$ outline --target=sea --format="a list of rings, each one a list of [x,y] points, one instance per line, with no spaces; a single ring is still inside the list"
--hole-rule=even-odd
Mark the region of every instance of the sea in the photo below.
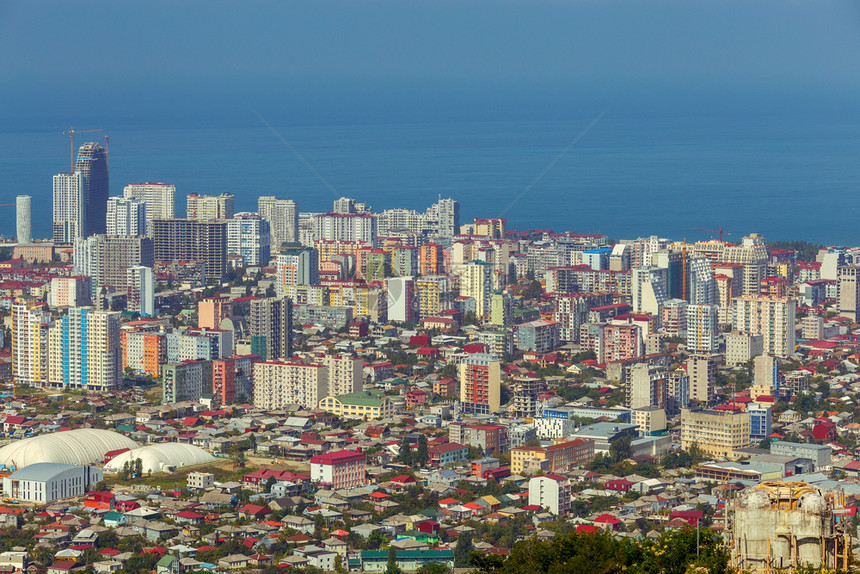
[[[692,241],[718,237],[718,232],[695,229],[724,230],[726,240],[738,241],[747,233],[761,233],[769,240],[803,240],[832,245],[860,245],[860,118],[816,116],[638,116],[605,114],[560,120],[279,125],[255,115],[227,127],[190,125],[109,125],[103,133],[77,134],[76,146],[109,134],[111,195],[120,195],[126,183],[161,181],[177,185],[177,215],[184,215],[186,194],[235,194],[237,211],[255,211],[257,196],[270,195],[297,200],[302,211],[328,211],[334,199],[344,196],[369,203],[377,211],[401,206],[422,211],[440,197],[452,197],[461,203],[461,223],[475,218],[505,217],[510,230],[542,229],[603,234],[619,240],[653,235]],[[33,233],[36,238],[50,236],[52,175],[68,170],[70,138],[62,133],[68,126],[4,130],[0,125],[0,204],[12,204],[19,193],[33,196]],[[0,235],[15,234],[15,207],[0,205]]]

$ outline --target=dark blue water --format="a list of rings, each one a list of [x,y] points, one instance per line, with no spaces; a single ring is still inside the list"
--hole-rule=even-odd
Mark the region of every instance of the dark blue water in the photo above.
[[[506,216],[511,229],[546,228],[629,238],[654,234],[679,239],[703,239],[713,235],[691,229],[724,227],[736,239],[755,231],[771,239],[802,239],[832,244],[860,244],[860,161],[860,123],[857,119],[796,117],[622,118],[606,115],[559,159],[563,151],[595,118],[584,117],[577,121],[298,126],[274,127],[296,154],[262,123],[251,117],[246,127],[223,129],[153,129],[121,126],[110,129],[111,194],[119,195],[127,182],[164,181],[177,185],[177,211],[183,215],[185,193],[235,193],[237,210],[256,210],[256,196],[272,194],[297,200],[303,211],[326,211],[337,196],[348,196],[368,202],[377,210],[400,206],[423,210],[440,195],[460,200],[462,218]],[[52,175],[68,169],[68,137],[56,132],[0,133],[0,203],[14,203],[15,194],[32,194],[34,237],[50,233]],[[14,235],[14,207],[0,207],[0,234]],[[89,139],[84,133],[75,140],[78,145]],[[543,177],[523,193],[556,160]]]

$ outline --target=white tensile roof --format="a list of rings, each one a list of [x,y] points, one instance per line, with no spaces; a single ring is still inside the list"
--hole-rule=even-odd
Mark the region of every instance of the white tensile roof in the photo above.
[[[215,459],[212,455],[197,446],[181,443],[160,443],[132,449],[113,458],[104,468],[105,473],[115,473],[121,471],[126,460],[130,463],[137,459],[141,459],[143,472],[148,473],[164,472],[170,467],[180,468],[214,461]]]
[[[0,464],[7,466],[15,465],[18,469],[41,462],[84,465],[91,465],[101,463],[106,452],[125,448],[134,449],[138,444],[123,435],[114,431],[95,429],[76,429],[18,440],[0,448]]]

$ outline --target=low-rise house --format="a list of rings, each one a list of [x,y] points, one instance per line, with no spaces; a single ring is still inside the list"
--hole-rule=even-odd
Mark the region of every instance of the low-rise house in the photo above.
[[[228,570],[235,570],[247,567],[249,560],[247,556],[240,554],[233,554],[220,559],[219,560],[217,566],[220,568]]]

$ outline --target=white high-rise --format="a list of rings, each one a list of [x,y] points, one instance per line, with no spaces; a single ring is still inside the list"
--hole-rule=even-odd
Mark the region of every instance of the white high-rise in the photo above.
[[[16,230],[17,240],[19,244],[28,244],[32,243],[32,215],[31,196],[25,195],[19,195],[16,199]]]
[[[466,296],[474,298],[476,302],[477,314],[481,317],[489,315],[492,291],[492,278],[493,264],[483,261],[476,260],[465,263],[462,267],[460,274],[460,296]]]
[[[14,301],[12,308],[12,326],[11,330],[12,340],[12,370],[13,380],[15,385],[42,387],[47,383],[48,331],[50,323],[50,314],[45,304],[31,299],[19,298]]]
[[[709,305],[718,303],[717,288],[712,266],[710,261],[702,256],[698,258],[690,259],[688,265],[688,301],[692,304]]]
[[[231,219],[234,215],[234,196],[231,194],[223,194],[215,196],[191,194],[187,196],[187,202],[186,217],[191,220],[206,221],[217,219]]]
[[[144,266],[135,265],[128,268],[127,273],[127,310],[139,312],[142,316],[152,316],[154,313],[154,292],[155,280],[152,268]]]
[[[86,228],[85,191],[85,178],[80,171],[53,175],[53,243],[71,244],[75,239],[83,238]]]
[[[261,217],[270,222],[271,243],[274,254],[279,251],[283,243],[296,243],[299,239],[299,206],[295,201],[287,199],[278,199],[274,196],[260,196],[258,200],[258,211]]]
[[[237,255],[243,257],[243,266],[250,266],[267,265],[271,258],[271,237],[269,221],[257,214],[244,212],[236,214],[234,218],[227,220],[227,255]]]
[[[107,208],[107,235],[124,236],[135,236],[146,235],[146,204],[138,199],[119,197],[109,197]]]
[[[796,301],[788,298],[745,295],[735,299],[734,329],[743,333],[763,336],[763,352],[779,357],[786,357],[794,354],[796,345],[795,318]]]
[[[357,241],[372,247],[376,247],[377,237],[377,220],[375,215],[359,213],[355,214],[326,213],[315,215],[315,238],[330,241]]]
[[[79,388],[94,391],[111,391],[121,383],[122,357],[120,338],[120,312],[98,311],[90,307],[73,307],[51,328],[48,337],[48,374],[50,386],[56,388]]]
[[[136,199],[146,203],[147,234],[151,234],[151,221],[155,219],[173,219],[175,215],[175,185],[159,182],[149,182],[126,185],[123,192],[123,197]]]
[[[632,270],[632,289],[633,311],[637,313],[648,313],[659,316],[663,305],[668,299],[665,282],[666,270],[654,267],[643,267]]]
[[[298,246],[283,250],[276,258],[276,292],[279,296],[283,296],[288,285],[317,285],[319,281],[319,270],[318,251],[312,248]]]

